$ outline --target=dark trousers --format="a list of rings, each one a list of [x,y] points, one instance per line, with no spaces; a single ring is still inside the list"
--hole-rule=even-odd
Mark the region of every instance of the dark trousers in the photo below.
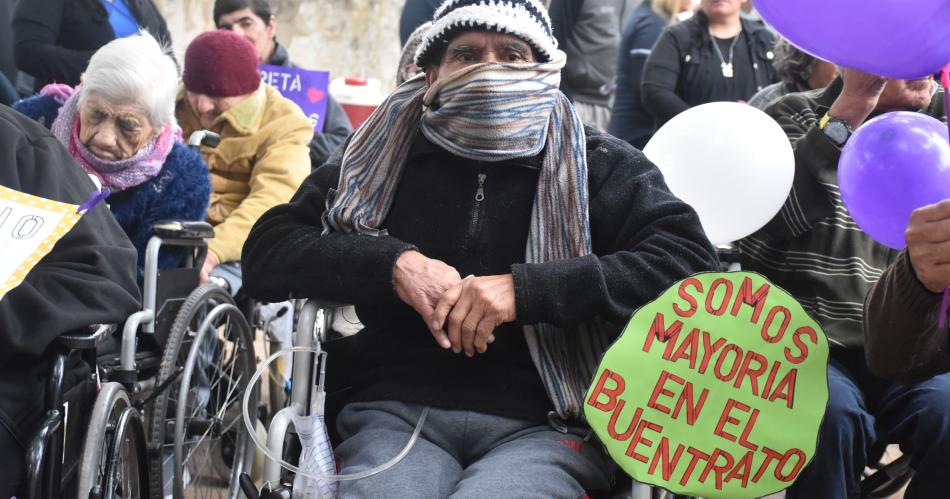
[[[944,374],[914,385],[895,385],[869,374],[861,350],[850,351],[833,351],[828,370],[829,401],[821,428],[815,457],[803,471],[786,495],[787,499],[808,498],[857,498],[860,494],[860,478],[871,453],[889,443],[899,443],[902,452],[912,454],[911,461],[916,473],[904,496],[908,499],[946,497],[950,485],[950,374]]]
[[[25,454],[23,449],[10,433],[0,426],[0,469],[0,499],[8,499],[18,493],[18,489],[23,481],[25,472]]]

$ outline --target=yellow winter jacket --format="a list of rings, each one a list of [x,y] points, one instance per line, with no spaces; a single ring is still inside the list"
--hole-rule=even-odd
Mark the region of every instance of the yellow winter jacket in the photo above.
[[[212,189],[207,219],[214,227],[215,237],[209,241],[209,249],[221,262],[240,261],[242,247],[252,226],[264,212],[275,205],[287,202],[310,172],[310,165],[308,145],[313,136],[313,125],[296,104],[282,96],[270,86],[262,83],[256,91],[217,118],[210,129],[221,136],[221,143],[215,148],[201,147],[201,153],[209,168]],[[190,109],[183,88],[179,93],[176,104],[176,117],[186,140],[194,131],[202,129],[197,115]]]

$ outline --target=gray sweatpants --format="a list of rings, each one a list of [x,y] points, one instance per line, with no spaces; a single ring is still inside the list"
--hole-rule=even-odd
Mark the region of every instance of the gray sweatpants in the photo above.
[[[587,430],[574,427],[565,434],[544,425],[480,413],[432,408],[416,444],[402,461],[388,470],[361,480],[340,482],[340,498],[387,498],[391,497],[434,498],[578,498],[593,490],[607,490],[613,466],[595,441],[584,441]],[[343,441],[335,451],[345,475],[377,466],[393,458],[408,442],[423,408],[419,405],[390,401],[350,403],[341,412],[336,422]]]

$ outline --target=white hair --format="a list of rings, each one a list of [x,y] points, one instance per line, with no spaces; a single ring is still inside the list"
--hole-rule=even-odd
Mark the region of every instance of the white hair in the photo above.
[[[177,65],[171,55],[170,49],[164,48],[147,31],[142,30],[139,34],[114,40],[100,48],[92,57],[82,77],[82,88],[80,92],[80,105],[86,95],[93,94],[115,103],[139,105],[148,116],[153,127],[161,128],[169,124],[176,124],[174,113],[179,77]]]

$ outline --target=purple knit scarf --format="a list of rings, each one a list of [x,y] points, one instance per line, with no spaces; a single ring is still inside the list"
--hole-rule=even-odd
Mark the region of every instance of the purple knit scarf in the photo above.
[[[102,184],[115,192],[137,186],[157,176],[161,170],[175,142],[181,140],[181,131],[179,127],[170,124],[164,127],[159,135],[130,158],[114,161],[98,158],[82,144],[79,138],[80,125],[78,103],[81,90],[77,87],[76,91],[65,100],[51,129],[56,138],[67,147],[71,155],[87,173],[100,179]]]

